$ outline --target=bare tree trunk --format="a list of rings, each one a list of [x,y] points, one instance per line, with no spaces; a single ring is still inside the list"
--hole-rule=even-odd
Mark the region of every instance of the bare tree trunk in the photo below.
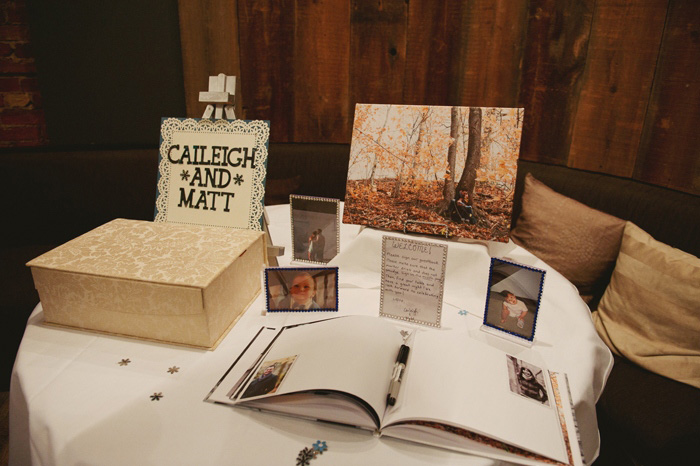
[[[430,109],[428,109],[421,114],[421,118],[419,122],[419,127],[418,138],[414,147],[414,154],[412,166],[411,165],[410,179],[414,180],[420,160],[420,151],[423,145],[426,122],[430,115]]]
[[[403,170],[404,164],[402,164],[392,191],[392,198],[396,199],[400,196],[400,192],[403,181]]]
[[[372,191],[376,191],[375,180],[375,175],[377,163],[377,158],[375,154],[374,159],[374,164],[373,162],[370,178],[370,187]],[[382,126],[382,130],[379,136],[376,141],[377,145],[381,145],[381,140],[384,133],[390,112],[392,106],[388,104],[384,122]]]
[[[455,199],[455,182],[456,158],[457,145],[460,134],[461,121],[460,120],[460,111],[458,107],[452,107],[451,112],[450,135],[451,139],[451,143],[448,149],[447,158],[447,171],[443,188],[443,199],[439,205],[437,210],[440,215],[445,216],[451,201]]]
[[[466,191],[468,194],[468,201],[470,205],[474,206],[474,194],[476,178],[476,172],[480,165],[481,153],[481,124],[482,110],[478,107],[470,107],[469,112],[469,134],[468,149],[464,169],[457,186],[457,192]]]
[[[425,123],[429,115],[429,109],[428,111],[421,113],[418,123],[418,137],[416,142],[414,145],[414,153],[413,162],[410,167],[408,175],[409,179],[413,177],[418,160],[416,160],[419,154],[423,136]],[[401,189],[403,182],[403,173],[406,163],[404,162],[401,166],[394,188],[392,191],[392,197],[396,199],[400,196]]]

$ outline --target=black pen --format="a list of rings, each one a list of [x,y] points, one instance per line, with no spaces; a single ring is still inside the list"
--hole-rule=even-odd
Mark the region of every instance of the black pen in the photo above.
[[[394,406],[396,402],[407,360],[410,348],[406,345],[402,344],[399,351],[390,382],[389,391],[387,395],[387,405]]]

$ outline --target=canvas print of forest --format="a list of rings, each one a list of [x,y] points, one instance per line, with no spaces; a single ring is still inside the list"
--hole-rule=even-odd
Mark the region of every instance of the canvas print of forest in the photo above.
[[[347,224],[363,225],[384,229],[507,242],[509,233],[524,112],[522,108],[459,107],[357,104],[355,112],[343,220]]]

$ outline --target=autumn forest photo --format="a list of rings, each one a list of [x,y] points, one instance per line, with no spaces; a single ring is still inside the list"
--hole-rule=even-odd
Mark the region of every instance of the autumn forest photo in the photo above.
[[[523,120],[523,108],[507,108],[387,105],[357,104],[355,112],[343,220],[344,223],[364,225],[382,229],[504,242],[508,241]]]

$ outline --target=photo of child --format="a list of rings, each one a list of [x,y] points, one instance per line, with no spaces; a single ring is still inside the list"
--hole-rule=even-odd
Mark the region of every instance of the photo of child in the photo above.
[[[517,318],[517,327],[524,328],[524,319],[528,311],[527,307],[524,302],[520,300],[512,293],[509,291],[505,290],[500,293],[505,296],[500,324],[503,325],[508,317],[513,317]]]
[[[517,358],[512,356],[508,355],[507,360],[509,375],[510,390],[514,393],[536,401],[544,405],[549,406],[549,397],[546,386],[542,369]]]
[[[533,341],[537,315],[540,303],[540,295],[545,273],[543,270],[536,269],[500,259],[492,258],[484,325],[501,330],[513,335],[524,338],[529,341]]]
[[[276,268],[272,267],[265,270],[265,274],[267,301],[267,308],[268,312],[293,311],[299,312],[318,311],[337,311],[337,267],[291,268]]]

